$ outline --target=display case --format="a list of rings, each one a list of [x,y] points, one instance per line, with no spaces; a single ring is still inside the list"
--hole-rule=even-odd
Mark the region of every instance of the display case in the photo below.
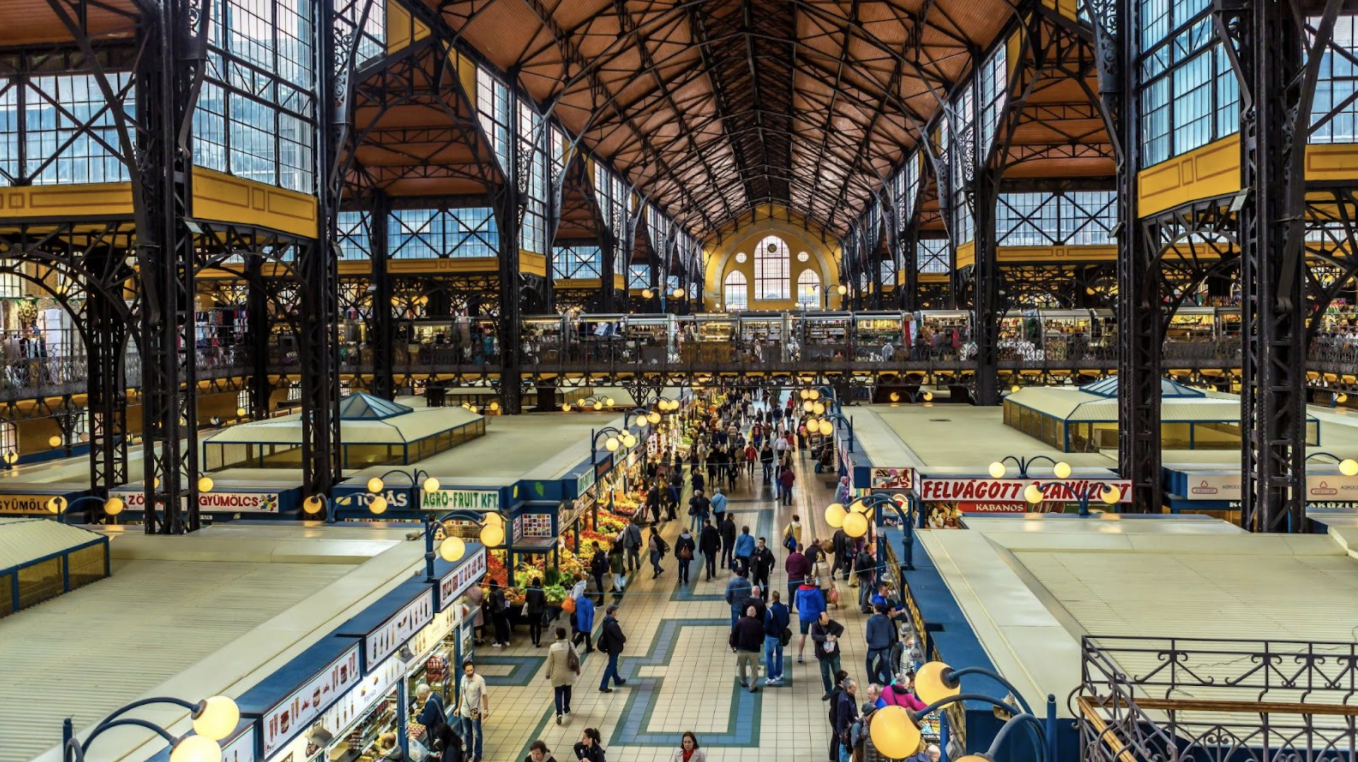
[[[737,347],[744,362],[762,363],[783,361],[789,330],[789,317],[787,313],[752,313],[746,312],[739,319],[739,338]]]
[[[965,311],[951,310],[947,311],[917,311],[916,316],[919,326],[912,352],[912,359],[952,361],[965,358],[967,346],[970,342],[970,330],[971,314]]]
[[[902,359],[907,355],[911,340],[909,323],[914,319],[906,320],[905,312],[860,312],[853,315],[853,334],[854,360],[861,362],[890,362]]]
[[[544,363],[553,364],[561,362],[567,358],[567,318],[560,316],[537,316],[524,318],[521,336],[523,357],[526,365],[535,365]]]
[[[706,364],[725,364],[733,362],[735,358],[735,347],[740,323],[737,317],[725,315],[696,315],[678,317],[681,341],[679,352],[681,362],[689,364],[697,363]]]
[[[429,365],[492,364],[498,362],[499,354],[498,338],[494,320],[488,317],[455,316],[455,317],[406,320],[399,321],[396,326],[395,360],[398,365]]]
[[[846,312],[809,312],[797,316],[800,346],[800,359],[815,361],[827,361],[852,357],[851,338],[853,327],[853,314]]]
[[[645,365],[658,365],[674,359],[673,351],[675,326],[673,317],[668,315],[648,315],[644,316],[629,316],[624,323],[625,349],[630,359]]]

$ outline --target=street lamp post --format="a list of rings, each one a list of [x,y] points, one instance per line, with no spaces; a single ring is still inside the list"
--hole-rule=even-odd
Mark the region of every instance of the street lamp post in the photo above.
[[[1039,721],[1029,704],[1013,684],[994,670],[981,667],[954,669],[945,663],[934,661],[921,666],[915,677],[916,696],[928,706],[911,714],[909,720],[914,723],[940,708],[960,702],[979,701],[1003,710],[1012,715],[992,741],[987,752],[968,754],[957,761],[995,760],[995,755],[1013,729],[1026,724],[1032,731],[1039,762],[1056,762],[1057,723],[1055,695],[1047,695],[1045,721]],[[1014,700],[1012,705],[983,694],[963,693],[961,687],[961,677],[973,674],[991,679],[1007,690]]]
[[[220,742],[228,737],[236,728],[240,720],[239,708],[233,699],[223,696],[215,696],[194,704],[178,698],[160,697],[137,700],[115,711],[100,722],[83,742],[77,738],[70,718],[63,720],[62,762],[84,762],[92,743],[106,731],[120,727],[137,727],[152,731],[171,744],[170,762],[219,762],[221,755]],[[190,710],[194,733],[176,737],[163,727],[149,721],[124,715],[136,709],[157,704],[167,704]]]
[[[320,518],[326,523],[337,523],[337,508],[343,504],[355,504],[358,498],[358,493],[332,498],[324,494],[312,495],[304,500],[302,506],[305,513],[312,516],[323,514]],[[376,495],[370,501],[367,507],[370,512],[377,515],[384,514],[388,506],[386,499],[380,495]]]
[[[62,496],[56,496],[49,500],[46,505],[50,511],[58,516],[59,523],[67,524],[67,517],[71,509],[83,503],[92,502],[101,503],[105,513],[110,516],[118,516],[125,508],[125,503],[121,498],[115,497],[106,498],[94,495],[87,495],[68,502]]]
[[[498,511],[485,513],[459,509],[445,513],[437,518],[427,517],[424,531],[426,571],[426,581],[432,582],[436,579],[434,566],[436,557],[440,557],[451,563],[459,560],[465,555],[465,542],[459,537],[446,536],[439,545],[436,556],[434,526],[441,526],[443,522],[453,520],[474,522],[481,527],[479,538],[482,544],[488,549],[497,548],[504,544],[507,538],[506,525],[507,517]],[[506,567],[512,576],[513,565],[506,562]]]
[[[1331,458],[1330,462],[1337,464],[1341,473],[1346,476],[1353,476],[1358,475],[1358,460],[1350,458],[1341,458],[1329,452],[1318,452],[1307,455],[1306,462],[1321,458]]]
[[[1095,494],[1095,490],[1099,490],[1099,497],[1107,505],[1114,505],[1120,501],[1122,496],[1121,490],[1117,486],[1110,484],[1094,482],[1087,483],[1082,491],[1070,483],[1059,481],[1046,482],[1048,483],[1031,484],[1025,488],[1023,495],[1026,501],[1033,505],[1037,505],[1046,499],[1045,491],[1051,486],[1066,487],[1075,498],[1079,506],[1078,515],[1083,518],[1090,516],[1089,505]]]
[[[1042,455],[1030,456],[1032,457],[1007,456],[990,464],[988,471],[991,477],[997,479],[1005,478],[1007,472],[1006,463],[1012,462],[1019,471],[1019,478],[1028,478],[1028,470],[1035,464],[1042,461],[1052,464],[1055,475],[1061,479],[1067,478],[1071,472],[1071,467],[1063,462],[1059,462],[1048,456]]]
[[[902,524],[903,534],[903,551],[901,571],[913,571],[914,528],[920,512],[913,494],[898,494],[889,496],[883,493],[875,493],[853,501],[846,507],[838,502],[826,507],[825,520],[833,528],[843,528],[850,538],[857,539],[864,536],[869,528],[868,520],[875,509],[887,506],[896,513]]]

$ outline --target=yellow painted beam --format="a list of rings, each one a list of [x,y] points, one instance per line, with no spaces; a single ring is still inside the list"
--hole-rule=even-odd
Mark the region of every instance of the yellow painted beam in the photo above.
[[[546,256],[539,254],[521,250],[520,252],[519,273],[533,275],[545,278],[547,274],[546,269]]]
[[[587,289],[598,290],[602,288],[601,283],[603,282],[598,278],[573,278],[571,279],[558,279],[553,282],[553,287],[557,289],[571,289],[580,290]]]
[[[198,219],[264,227],[299,236],[314,238],[318,237],[318,202],[314,196],[271,186],[210,170],[195,168],[192,176],[193,216]]]
[[[1137,177],[1137,189],[1140,215],[1144,217],[1193,201],[1238,192],[1241,187],[1241,151],[1240,138],[1237,133],[1141,171]]]
[[[499,269],[498,260],[494,257],[474,257],[472,258],[436,258],[426,259],[390,260],[387,265],[388,272],[392,274],[457,274],[480,273],[498,273]]]
[[[89,217],[129,216],[133,214],[131,183],[101,183],[97,184],[71,184],[0,188],[0,219],[58,218],[64,220],[72,220]]]
[[[1073,262],[1117,261],[1117,249],[1116,245],[1104,246],[1087,246],[1000,246],[997,250],[997,259],[1001,262],[1056,262],[1060,263]]]
[[[955,269],[958,269],[975,264],[975,241],[970,241],[956,247],[956,254]]]
[[[1320,144],[1307,146],[1305,162],[1305,176],[1308,181],[1358,180],[1358,144],[1349,144]]]

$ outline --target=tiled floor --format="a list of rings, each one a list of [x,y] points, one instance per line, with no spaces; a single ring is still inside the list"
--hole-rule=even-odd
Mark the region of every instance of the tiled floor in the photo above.
[[[520,762],[532,741],[541,737],[561,762],[574,758],[570,749],[586,726],[600,729],[610,761],[669,762],[684,730],[695,731],[711,762],[758,759],[809,762],[826,759],[829,732],[818,669],[808,643],[805,664],[796,664],[797,628],[794,615],[794,640],[785,654],[785,672],[791,679],[784,687],[764,688],[754,695],[738,687],[734,654],[726,647],[730,609],[721,597],[730,573],[722,568],[712,582],[702,582],[702,557],[693,561],[691,589],[680,592],[673,555],[669,556],[662,576],[652,581],[649,566],[634,579],[618,615],[628,642],[620,664],[628,683],[606,695],[597,690],[607,659],[600,654],[585,657],[582,676],[575,686],[572,719],[564,726],[555,725],[552,690],[540,662],[527,661],[546,653],[531,647],[525,630],[517,631],[511,649],[480,651],[494,667],[486,672],[501,677],[490,689],[491,711],[486,730],[485,760]],[[794,512],[802,517],[805,538],[831,536],[822,513],[833,498],[827,475],[814,474],[809,457],[799,458],[793,507],[775,506],[768,488],[743,476],[730,498],[739,524],[750,524],[752,533],[764,533],[779,562],[773,578],[774,588],[786,592],[785,550],[779,546],[779,534]],[[845,605],[831,614],[846,627],[843,667],[856,677],[864,674],[863,617],[854,605]],[[670,522],[662,531],[672,546],[680,522]],[[839,581],[840,590],[848,602],[857,591]],[[532,672],[526,683],[512,678]]]

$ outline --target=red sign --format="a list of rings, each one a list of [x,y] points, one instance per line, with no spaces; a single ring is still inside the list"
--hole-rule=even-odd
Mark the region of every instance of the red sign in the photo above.
[[[1029,511],[1028,503],[965,502],[959,502],[956,507],[963,513],[984,513],[1023,514]]]
[[[1101,480],[1076,479],[1060,480],[1022,479],[972,479],[924,478],[919,481],[919,494],[922,501],[927,502],[962,501],[980,503],[1025,503],[1024,490],[1030,483],[1044,488],[1044,501],[1077,502],[1085,495],[1091,495],[1091,504],[1101,502],[1102,484],[1116,487],[1121,493],[1119,502],[1129,502],[1132,486],[1130,481],[1121,479]]]

